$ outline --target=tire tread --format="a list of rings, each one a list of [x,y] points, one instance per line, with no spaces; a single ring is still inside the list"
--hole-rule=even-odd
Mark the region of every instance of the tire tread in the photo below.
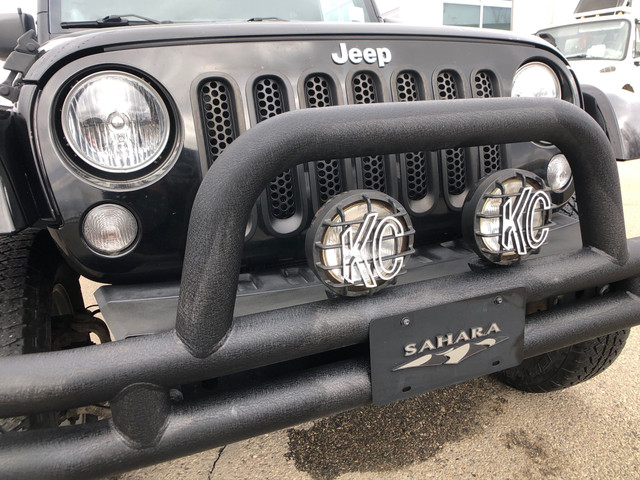
[[[501,372],[497,375],[500,380],[513,387],[527,392],[544,393],[559,390],[579,384],[596,376],[608,368],[621,353],[631,330],[622,330],[529,359],[525,360],[521,365]]]
[[[8,236],[0,236],[0,357],[46,350],[50,337],[48,322],[48,298],[41,293],[43,283],[47,281],[48,271],[60,257],[47,236],[40,229],[28,229],[19,233]],[[42,415],[0,418],[0,434],[17,431],[28,430],[40,422]]]

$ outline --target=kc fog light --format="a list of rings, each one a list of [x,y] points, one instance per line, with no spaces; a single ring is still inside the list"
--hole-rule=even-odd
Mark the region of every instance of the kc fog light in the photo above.
[[[319,210],[307,234],[306,241],[307,260],[318,277],[328,289],[341,295],[352,296],[370,294],[392,283],[397,276],[404,272],[407,257],[413,253],[413,237],[414,233],[409,216],[400,203],[383,193],[365,190],[358,190],[341,194],[332,199]]]
[[[99,253],[106,255],[118,255],[128,249],[135,241],[138,235],[138,224],[133,214],[128,210],[120,205],[110,204],[102,204],[89,211],[85,217],[82,226],[82,233],[85,241],[92,249]]]
[[[551,198],[542,179],[529,172],[512,169],[508,169],[489,176],[482,180],[468,196],[463,208],[462,225],[464,237],[481,257],[495,264],[509,265],[538,251],[548,241],[552,205]]]
[[[552,158],[547,167],[547,182],[552,190],[557,193],[564,191],[571,181],[572,177],[572,172],[569,164],[565,156],[560,154]]]

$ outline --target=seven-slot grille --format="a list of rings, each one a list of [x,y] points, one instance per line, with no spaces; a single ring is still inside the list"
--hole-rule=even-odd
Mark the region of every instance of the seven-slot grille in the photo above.
[[[430,194],[440,174],[444,185],[443,195],[449,198],[451,208],[457,208],[464,196],[473,177],[469,177],[469,149],[451,148],[437,152],[440,167],[428,161],[437,153],[425,152],[409,152],[390,157],[380,155],[354,159],[332,159],[316,162],[305,167],[305,174],[311,188],[312,209],[316,210],[329,199],[346,189],[361,188],[376,190],[405,198],[409,201],[419,202]],[[430,99],[447,100],[469,97],[484,98],[497,96],[497,81],[490,70],[481,70],[472,75],[470,84],[466,85],[461,74],[455,70],[444,69],[434,72],[432,85],[425,84],[423,75],[417,70],[402,70],[392,79],[390,96],[394,101],[407,102]],[[236,98],[228,82],[221,78],[210,78],[201,83],[199,94],[209,164],[213,163],[222,152],[239,134],[238,117],[244,110],[233,102]],[[348,103],[357,104],[377,103],[386,100],[384,81],[376,72],[360,71],[347,79],[343,93],[339,82],[331,76],[321,72],[308,75],[302,80],[300,104],[306,108],[323,108],[342,103],[339,99],[346,98]],[[266,191],[268,212],[273,221],[290,221],[297,213],[309,208],[300,189],[299,172],[294,168],[283,173],[271,182]],[[265,75],[254,80],[251,86],[252,96],[249,107],[254,112],[256,124],[290,109],[288,99],[294,88],[277,75]],[[499,169],[501,165],[501,147],[496,145],[478,147],[479,163],[477,176],[483,176]],[[298,231],[307,225],[287,223],[288,233]],[[399,178],[393,178],[396,158],[400,165],[404,165]],[[432,170],[439,167],[440,173]]]

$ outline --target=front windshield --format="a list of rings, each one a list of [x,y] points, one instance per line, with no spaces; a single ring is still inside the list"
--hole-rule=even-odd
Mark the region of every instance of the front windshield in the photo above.
[[[568,59],[594,59],[623,60],[626,56],[630,27],[629,21],[623,20],[607,20],[552,28],[541,31],[538,35],[558,47]]]
[[[293,21],[358,22],[371,21],[363,0],[179,0],[161,0],[153,2],[146,0],[111,0],[103,2],[97,2],[89,0],[60,0],[60,16],[62,22],[92,21],[110,15],[119,15],[132,14],[152,18],[163,22],[211,22],[246,21],[250,19],[261,19]]]

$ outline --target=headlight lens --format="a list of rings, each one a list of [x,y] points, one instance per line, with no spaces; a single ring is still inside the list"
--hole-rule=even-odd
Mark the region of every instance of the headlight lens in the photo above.
[[[511,96],[514,97],[532,97],[555,98],[561,98],[561,90],[560,83],[556,74],[550,67],[543,63],[539,62],[532,62],[521,67],[516,73],[514,77]]]
[[[168,142],[170,126],[168,112],[164,102],[157,92],[139,78],[123,72],[108,71],[94,74],[83,79],[72,88],[64,102],[62,110],[62,125],[65,137],[76,154],[91,166],[106,172],[121,173],[134,172],[145,168],[158,158]]]
[[[547,182],[553,191],[557,193],[562,192],[569,184],[572,178],[572,172],[568,161],[564,155],[560,154],[552,158],[547,167]]]
[[[120,205],[112,204],[103,204],[93,208],[85,217],[82,228],[83,237],[89,246],[97,252],[107,255],[116,255],[122,253],[132,245],[138,236],[138,224],[133,214],[128,210]]]

